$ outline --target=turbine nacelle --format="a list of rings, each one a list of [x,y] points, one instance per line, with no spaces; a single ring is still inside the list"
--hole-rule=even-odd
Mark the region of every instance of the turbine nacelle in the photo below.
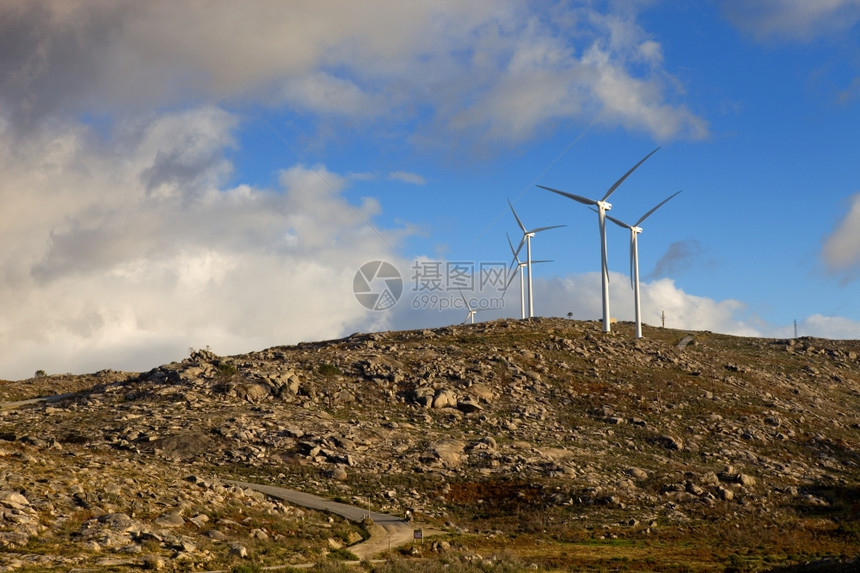
[[[611,203],[604,201],[597,201],[595,202],[598,208],[604,211],[608,211],[612,209],[612,207]]]

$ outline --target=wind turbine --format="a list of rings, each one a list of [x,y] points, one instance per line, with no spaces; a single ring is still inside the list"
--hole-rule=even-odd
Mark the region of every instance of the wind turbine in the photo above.
[[[463,292],[462,289],[459,289],[462,298],[465,306],[468,311],[468,313],[462,324],[465,324],[467,320],[472,324],[474,324],[474,315],[481,309],[473,309],[470,305]]]
[[[539,187],[569,198],[580,203],[596,206],[599,218],[599,223],[601,246],[602,290],[603,316],[603,331],[608,333],[611,329],[610,324],[609,291],[609,282],[607,258],[607,246],[605,226],[606,211],[611,210],[611,204],[606,201],[609,197],[626,179],[630,175],[659,149],[659,147],[648,154],[612,185],[600,200],[596,200],[562,191],[541,185]]]
[[[630,246],[631,286],[634,291],[635,323],[635,338],[642,338],[642,333],[640,303],[639,274],[638,259],[638,236],[642,231],[639,225],[660,207],[680,193],[682,191],[678,191],[664,200],[642,216],[637,222],[632,225],[623,222],[611,216],[606,215],[607,219],[620,226],[629,229],[631,233],[630,242]]]
[[[531,267],[532,263],[531,254],[531,239],[536,233],[547,230],[566,226],[564,225],[558,225],[536,228],[528,231],[514,209],[512,204],[508,198],[508,203],[523,234],[523,236],[516,251],[518,253],[524,242],[527,248],[527,257],[526,266],[528,278],[528,291],[529,295],[528,300],[529,319],[534,316],[533,307],[532,276]]]
[[[518,259],[519,249],[514,249],[510,236],[506,234],[507,238],[513,257],[511,264],[511,270],[516,262],[517,271],[511,273],[510,279],[508,281],[503,292],[506,292],[507,289],[513,281],[517,274],[519,274],[520,282],[521,304],[521,318],[526,319],[525,300],[524,275],[523,268],[528,264]],[[532,264],[551,262],[551,260],[533,260]],[[522,241],[520,244],[520,249],[522,246]]]

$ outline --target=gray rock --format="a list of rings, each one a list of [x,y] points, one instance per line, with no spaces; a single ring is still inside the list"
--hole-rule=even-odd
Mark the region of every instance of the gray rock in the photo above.
[[[624,473],[636,479],[642,480],[648,478],[648,472],[636,467],[632,467],[627,469]]]
[[[0,547],[16,548],[25,546],[29,541],[30,536],[25,533],[12,531],[14,532],[0,532]]]
[[[125,513],[113,513],[99,517],[98,522],[111,531],[122,533],[126,533],[140,530],[141,528],[140,524]]]
[[[342,406],[348,404],[356,402],[356,397],[353,393],[348,390],[344,389],[336,393],[333,400],[333,404]]]
[[[5,490],[0,492],[0,504],[13,509],[22,510],[26,508],[29,508],[30,504],[26,497],[18,492]]]
[[[462,462],[465,446],[463,442],[455,440],[444,440],[436,443],[430,446],[419,458],[422,462],[431,464],[437,463],[445,467],[458,467]]]
[[[236,542],[230,543],[230,549],[229,551],[231,555],[237,556],[241,558],[245,558],[248,557],[248,551],[246,547],[240,543]]]
[[[341,466],[336,466],[330,473],[332,479],[340,481],[344,481],[348,479],[348,475],[346,469]]]
[[[490,387],[482,383],[474,383],[465,390],[465,393],[478,400],[487,403],[494,401],[495,396]]]
[[[240,399],[246,400],[250,402],[257,402],[267,398],[270,394],[270,390],[268,386],[258,383],[240,383],[232,388],[231,393]]]
[[[683,449],[684,445],[683,440],[677,436],[667,435],[663,435],[658,438],[658,443],[665,448],[669,450],[679,451]]]
[[[435,393],[432,403],[432,407],[437,409],[446,408],[456,408],[458,403],[456,394],[453,390],[447,389],[442,389]]]
[[[177,528],[185,525],[185,521],[180,513],[173,512],[162,514],[152,522],[161,527],[170,528]]]

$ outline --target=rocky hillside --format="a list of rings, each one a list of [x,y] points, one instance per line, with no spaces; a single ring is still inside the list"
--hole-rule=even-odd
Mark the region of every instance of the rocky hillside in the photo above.
[[[753,571],[816,570],[847,566],[860,552],[860,342],[813,339],[773,340],[651,329],[637,342],[628,323],[605,335],[598,324],[560,319],[507,320],[431,330],[354,335],[342,340],[275,348],[222,358],[205,349],[145,373],[102,372],[84,376],[51,376],[0,384],[1,402],[72,392],[67,398],[0,410],[0,570],[111,568],[210,570],[248,565],[297,564],[348,556],[345,547],[367,534],[360,525],[293,507],[224,483],[229,479],[277,485],[323,495],[375,511],[414,516],[447,533],[397,557],[429,570],[520,570]]]

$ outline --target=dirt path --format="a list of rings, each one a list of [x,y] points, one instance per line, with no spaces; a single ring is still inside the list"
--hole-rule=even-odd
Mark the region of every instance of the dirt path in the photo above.
[[[43,402],[54,402],[75,396],[75,392],[61,394],[50,396],[40,397],[17,401],[0,403],[0,410],[14,409],[25,406]]]
[[[415,530],[421,528],[424,537],[439,532],[415,522],[408,522],[396,516],[371,511],[345,504],[328,500],[314,495],[278,487],[237,481],[223,480],[227,483],[254,490],[302,507],[329,512],[358,523],[369,517],[374,523],[368,529],[371,535],[369,539],[349,547],[349,551],[356,555],[362,561],[387,550],[407,544],[413,540]]]

